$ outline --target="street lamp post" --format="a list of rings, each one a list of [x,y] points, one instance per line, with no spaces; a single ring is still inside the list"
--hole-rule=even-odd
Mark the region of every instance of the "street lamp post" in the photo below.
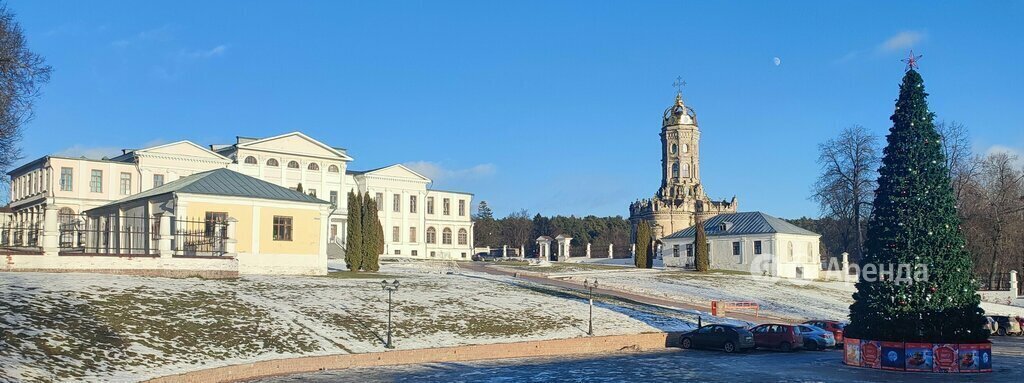
[[[588,289],[589,293],[589,315],[588,336],[594,336],[593,329],[593,289],[598,288],[598,282],[596,279],[592,281],[587,278],[584,282],[584,286]]]
[[[381,282],[382,289],[388,293],[388,316],[387,329],[386,342],[385,347],[389,349],[394,348],[392,341],[392,293],[398,289],[400,285],[398,280],[396,280],[391,283],[383,279]]]

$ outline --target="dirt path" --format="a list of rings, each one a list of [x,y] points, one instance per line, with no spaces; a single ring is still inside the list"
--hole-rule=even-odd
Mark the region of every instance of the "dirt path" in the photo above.
[[[523,280],[539,284],[577,291],[586,291],[582,284],[574,281],[530,275],[488,266],[487,264],[475,263],[460,263],[460,267],[473,271],[495,275],[510,276]],[[644,304],[699,311],[710,312],[710,305],[700,305],[623,291],[615,289],[597,288],[593,293],[611,296]],[[762,315],[756,316],[744,313],[729,313],[728,318],[736,319],[753,323],[794,323],[791,319]]]

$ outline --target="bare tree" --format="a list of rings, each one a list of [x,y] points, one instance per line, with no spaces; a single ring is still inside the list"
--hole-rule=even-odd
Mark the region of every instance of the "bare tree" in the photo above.
[[[862,252],[865,219],[870,214],[873,195],[876,185],[876,175],[880,160],[878,145],[878,137],[867,131],[863,126],[855,125],[843,130],[839,136],[819,145],[819,155],[818,162],[821,167],[821,172],[815,185],[814,193],[811,198],[819,203],[823,215],[845,223],[846,228],[842,228],[844,248],[853,254],[853,259],[859,260]]]
[[[526,246],[530,239],[530,235],[533,230],[533,222],[529,217],[529,213],[524,209],[511,214],[502,220],[502,235],[507,243],[518,246]]]
[[[953,189],[959,207],[963,199],[964,190],[976,175],[982,162],[972,153],[967,127],[963,124],[955,121],[949,122],[943,121],[936,125],[936,130],[943,137],[942,147],[950,174]]]
[[[1020,241],[1022,222],[1020,211],[1021,199],[1024,194],[1024,172],[1014,167],[1018,156],[1003,153],[992,153],[985,158],[981,165],[981,171],[978,178],[978,198],[980,203],[976,205],[979,212],[971,224],[983,240],[973,246],[977,250],[976,261],[980,261],[979,256],[982,249],[988,256],[984,265],[988,268],[990,280],[994,279],[1001,269],[1000,265],[1016,263],[1018,257],[1014,253],[1021,249],[1014,249],[1013,244]]]
[[[19,143],[23,125],[33,117],[33,102],[38,97],[41,85],[48,82],[52,68],[46,65],[43,58],[29,50],[22,29],[15,19],[14,14],[8,10],[5,4],[0,3],[0,171],[5,172],[21,157]]]

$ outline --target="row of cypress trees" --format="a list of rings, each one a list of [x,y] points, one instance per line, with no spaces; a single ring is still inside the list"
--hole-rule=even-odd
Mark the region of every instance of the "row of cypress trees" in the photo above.
[[[635,243],[635,252],[634,263],[637,268],[653,268],[653,254],[654,250],[651,245],[653,238],[653,233],[650,225],[648,221],[643,221],[638,224]],[[707,238],[703,223],[698,217],[696,225],[696,232],[694,244],[695,267],[698,272],[708,272],[710,268],[709,261]]]
[[[384,252],[384,237],[383,230],[378,217],[378,209],[376,201],[367,194],[361,194],[350,192],[348,196],[348,214],[347,237],[345,260],[349,271],[369,271],[374,272],[379,270],[379,256]]]

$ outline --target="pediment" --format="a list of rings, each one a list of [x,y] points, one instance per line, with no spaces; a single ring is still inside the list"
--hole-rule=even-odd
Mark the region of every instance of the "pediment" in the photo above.
[[[378,176],[412,180],[419,181],[430,182],[430,179],[416,172],[401,164],[397,164],[389,166],[365,172],[364,174]]]
[[[180,141],[143,149],[136,150],[136,154],[141,155],[154,155],[176,157],[185,157],[195,159],[204,159],[216,161],[229,162],[230,160],[199,145],[189,141]]]
[[[292,154],[326,158],[335,158],[350,162],[351,158],[327,145],[298,132],[294,132],[281,135],[239,144],[239,148],[287,154]]]

